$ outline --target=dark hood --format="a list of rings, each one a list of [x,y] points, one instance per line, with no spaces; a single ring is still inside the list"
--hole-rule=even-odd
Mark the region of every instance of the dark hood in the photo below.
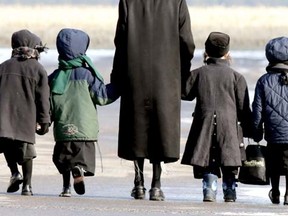
[[[279,63],[286,62],[288,61],[288,37],[276,37],[278,38],[271,39],[267,44],[265,48],[265,54],[268,61],[273,64]]]
[[[12,34],[11,43],[12,49],[18,48],[21,47],[28,47],[33,49],[37,47],[35,46],[42,46],[42,42],[40,38],[36,35],[25,29],[16,32]]]
[[[65,60],[69,60],[74,59],[80,56],[85,54],[88,48],[90,40],[89,36],[84,32],[80,30],[74,29],[70,29],[66,28],[64,29],[63,29],[59,32],[56,40],[56,44],[59,55],[59,58]]]

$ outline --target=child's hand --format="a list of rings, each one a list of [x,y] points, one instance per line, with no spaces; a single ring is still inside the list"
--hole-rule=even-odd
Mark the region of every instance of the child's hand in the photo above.
[[[49,125],[51,124],[47,123],[37,123],[36,129],[36,133],[39,135],[43,135],[49,132]]]

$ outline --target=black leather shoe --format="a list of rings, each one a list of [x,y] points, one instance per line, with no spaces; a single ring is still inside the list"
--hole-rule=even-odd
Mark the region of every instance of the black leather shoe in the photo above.
[[[23,185],[22,191],[21,195],[28,196],[33,196],[32,187],[29,185],[24,185],[26,186]]]
[[[73,167],[72,171],[72,175],[74,179],[74,183],[73,185],[74,189],[77,194],[82,195],[85,193],[84,174],[84,170],[80,167],[78,166],[74,166],[76,167]]]
[[[165,197],[163,191],[159,188],[153,187],[155,188],[151,188],[149,191],[150,197],[149,199],[155,201],[164,201],[165,199]]]
[[[280,202],[280,192],[279,191],[273,192],[275,191],[271,191],[273,190],[271,189],[268,194],[268,195],[270,199],[273,204],[279,204]]]
[[[70,187],[66,188],[67,187],[63,187],[63,191],[59,194],[59,197],[71,197],[71,192]]]
[[[21,174],[18,172],[16,173],[15,173],[11,176],[8,188],[7,187],[7,192],[10,193],[11,193],[15,192],[19,190],[19,185],[23,182],[23,178]]]
[[[145,186],[136,186],[132,189],[131,196],[134,197],[136,199],[143,199],[145,198],[145,194],[146,190],[144,187]]]

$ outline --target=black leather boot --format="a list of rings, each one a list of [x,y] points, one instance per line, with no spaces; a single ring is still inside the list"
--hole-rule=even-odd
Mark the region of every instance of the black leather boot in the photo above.
[[[71,197],[71,191],[70,187],[63,187],[63,189],[61,193],[58,195],[61,197]]]
[[[32,196],[33,194],[31,185],[23,185],[22,190],[22,191],[21,195],[28,196]]]
[[[16,173],[15,173],[11,176],[8,188],[7,187],[7,192],[10,193],[11,193],[15,192],[19,190],[19,185],[23,182],[23,178],[21,174],[18,172]]]
[[[136,186],[132,189],[131,194],[131,196],[135,198],[136,199],[145,199],[145,194],[146,190],[144,186],[138,185],[140,186]]]
[[[150,195],[149,200],[156,201],[164,201],[165,199],[164,193],[163,192],[160,188],[154,187],[150,189],[149,192]]]
[[[144,186],[144,182],[143,171],[144,161],[143,159],[139,159],[134,161],[134,169],[135,173],[134,182],[134,186],[131,192],[131,196],[135,198],[133,199],[145,199],[145,195],[146,189]]]

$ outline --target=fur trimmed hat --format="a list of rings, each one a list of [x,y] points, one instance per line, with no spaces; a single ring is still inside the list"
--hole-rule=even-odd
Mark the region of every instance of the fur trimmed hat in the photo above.
[[[279,63],[288,61],[288,38],[286,37],[276,37],[278,38],[271,39],[267,44],[265,50],[266,57],[269,62],[272,63]]]
[[[205,43],[205,51],[209,57],[214,57],[219,58],[223,56],[228,53],[229,49],[230,38],[229,35],[226,34],[221,32],[211,32],[208,37]]]

